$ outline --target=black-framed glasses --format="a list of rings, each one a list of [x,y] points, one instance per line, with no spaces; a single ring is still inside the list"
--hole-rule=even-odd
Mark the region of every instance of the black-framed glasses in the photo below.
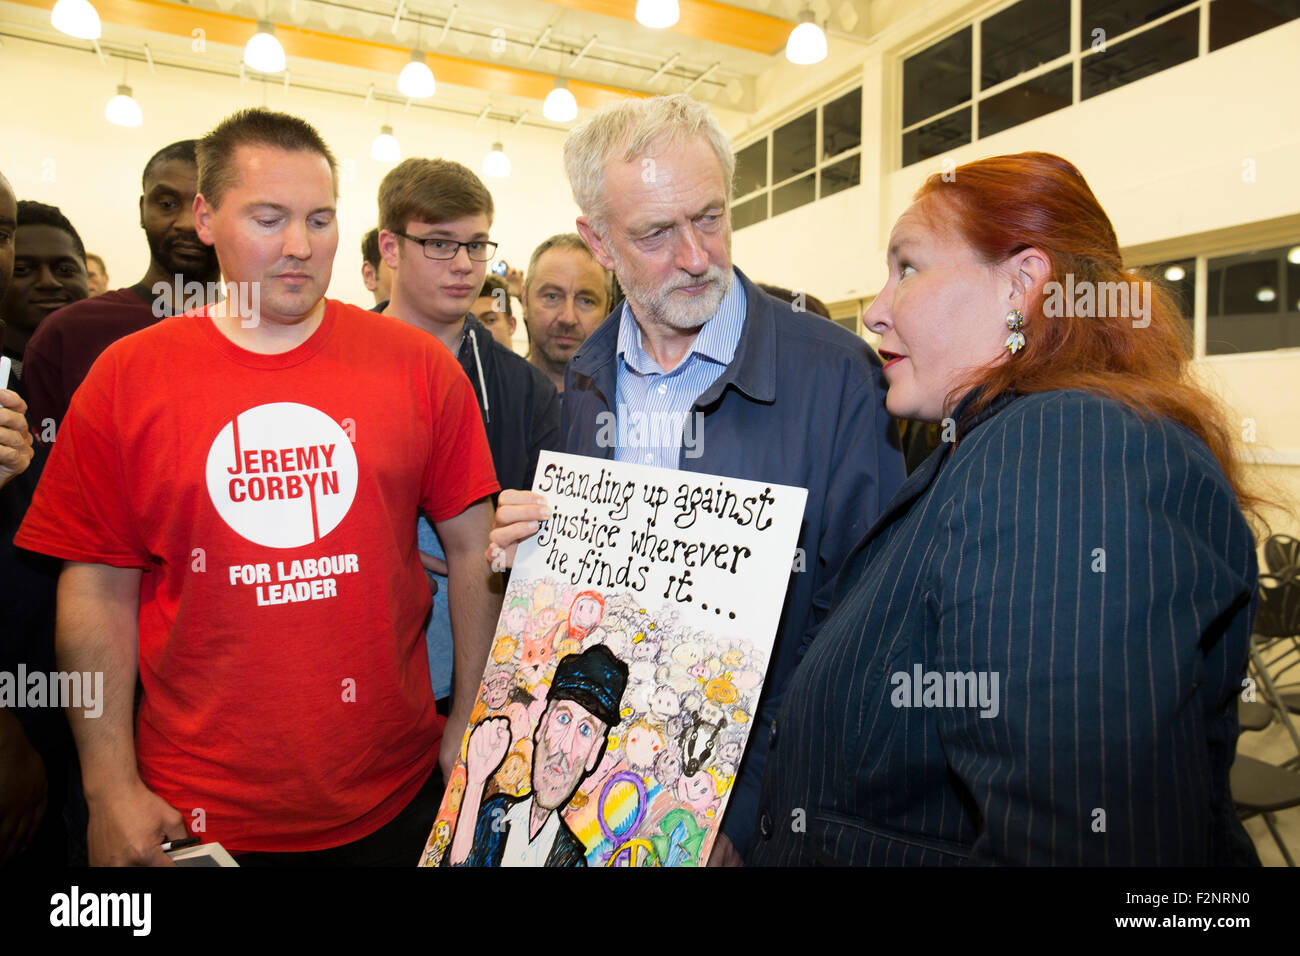
[[[498,247],[498,243],[484,240],[474,240],[463,242],[447,238],[421,238],[394,230],[394,234],[422,245],[426,258],[437,260],[450,260],[455,258],[462,246],[466,249],[469,258],[474,261],[484,262],[492,259]]]

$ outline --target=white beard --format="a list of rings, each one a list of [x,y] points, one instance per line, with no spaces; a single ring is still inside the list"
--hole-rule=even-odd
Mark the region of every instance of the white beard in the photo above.
[[[725,270],[711,264],[703,276],[680,281],[666,291],[626,280],[624,276],[629,273],[618,256],[611,251],[615,264],[615,270],[638,319],[684,332],[698,329],[714,315],[731,286],[735,273],[729,268]],[[711,286],[704,292],[694,296],[672,298],[676,289],[698,284],[706,280]]]

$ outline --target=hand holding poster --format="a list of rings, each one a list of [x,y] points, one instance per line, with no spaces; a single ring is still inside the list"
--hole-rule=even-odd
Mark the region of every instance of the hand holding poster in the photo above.
[[[543,452],[533,489],[546,495],[553,516],[518,550],[500,621],[459,758],[423,855],[421,865],[700,865],[708,859],[754,718],[783,603],[806,497],[804,489]]]

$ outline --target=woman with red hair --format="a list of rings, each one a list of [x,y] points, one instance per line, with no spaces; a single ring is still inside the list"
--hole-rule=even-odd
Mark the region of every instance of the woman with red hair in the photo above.
[[[1184,323],[1170,298],[1123,267],[1114,229],[1078,170],[1056,155],[1028,153],[973,162],[926,181],[890,236],[887,281],[864,318],[880,336],[890,414],[942,424],[944,442],[909,479],[844,565],[834,609],[808,645],[773,728],[753,863],[1196,865],[1259,862],[1234,810],[1228,786],[1256,592],[1255,542],[1242,508],[1253,511],[1218,403],[1188,380]]]

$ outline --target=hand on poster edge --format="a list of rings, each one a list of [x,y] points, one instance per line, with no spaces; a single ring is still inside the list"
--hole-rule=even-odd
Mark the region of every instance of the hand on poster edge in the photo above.
[[[494,527],[489,537],[490,545],[484,555],[495,571],[501,571],[513,566],[514,557],[519,543],[538,531],[541,522],[549,519],[552,513],[544,495],[516,489],[507,489],[500,493],[494,519]]]

